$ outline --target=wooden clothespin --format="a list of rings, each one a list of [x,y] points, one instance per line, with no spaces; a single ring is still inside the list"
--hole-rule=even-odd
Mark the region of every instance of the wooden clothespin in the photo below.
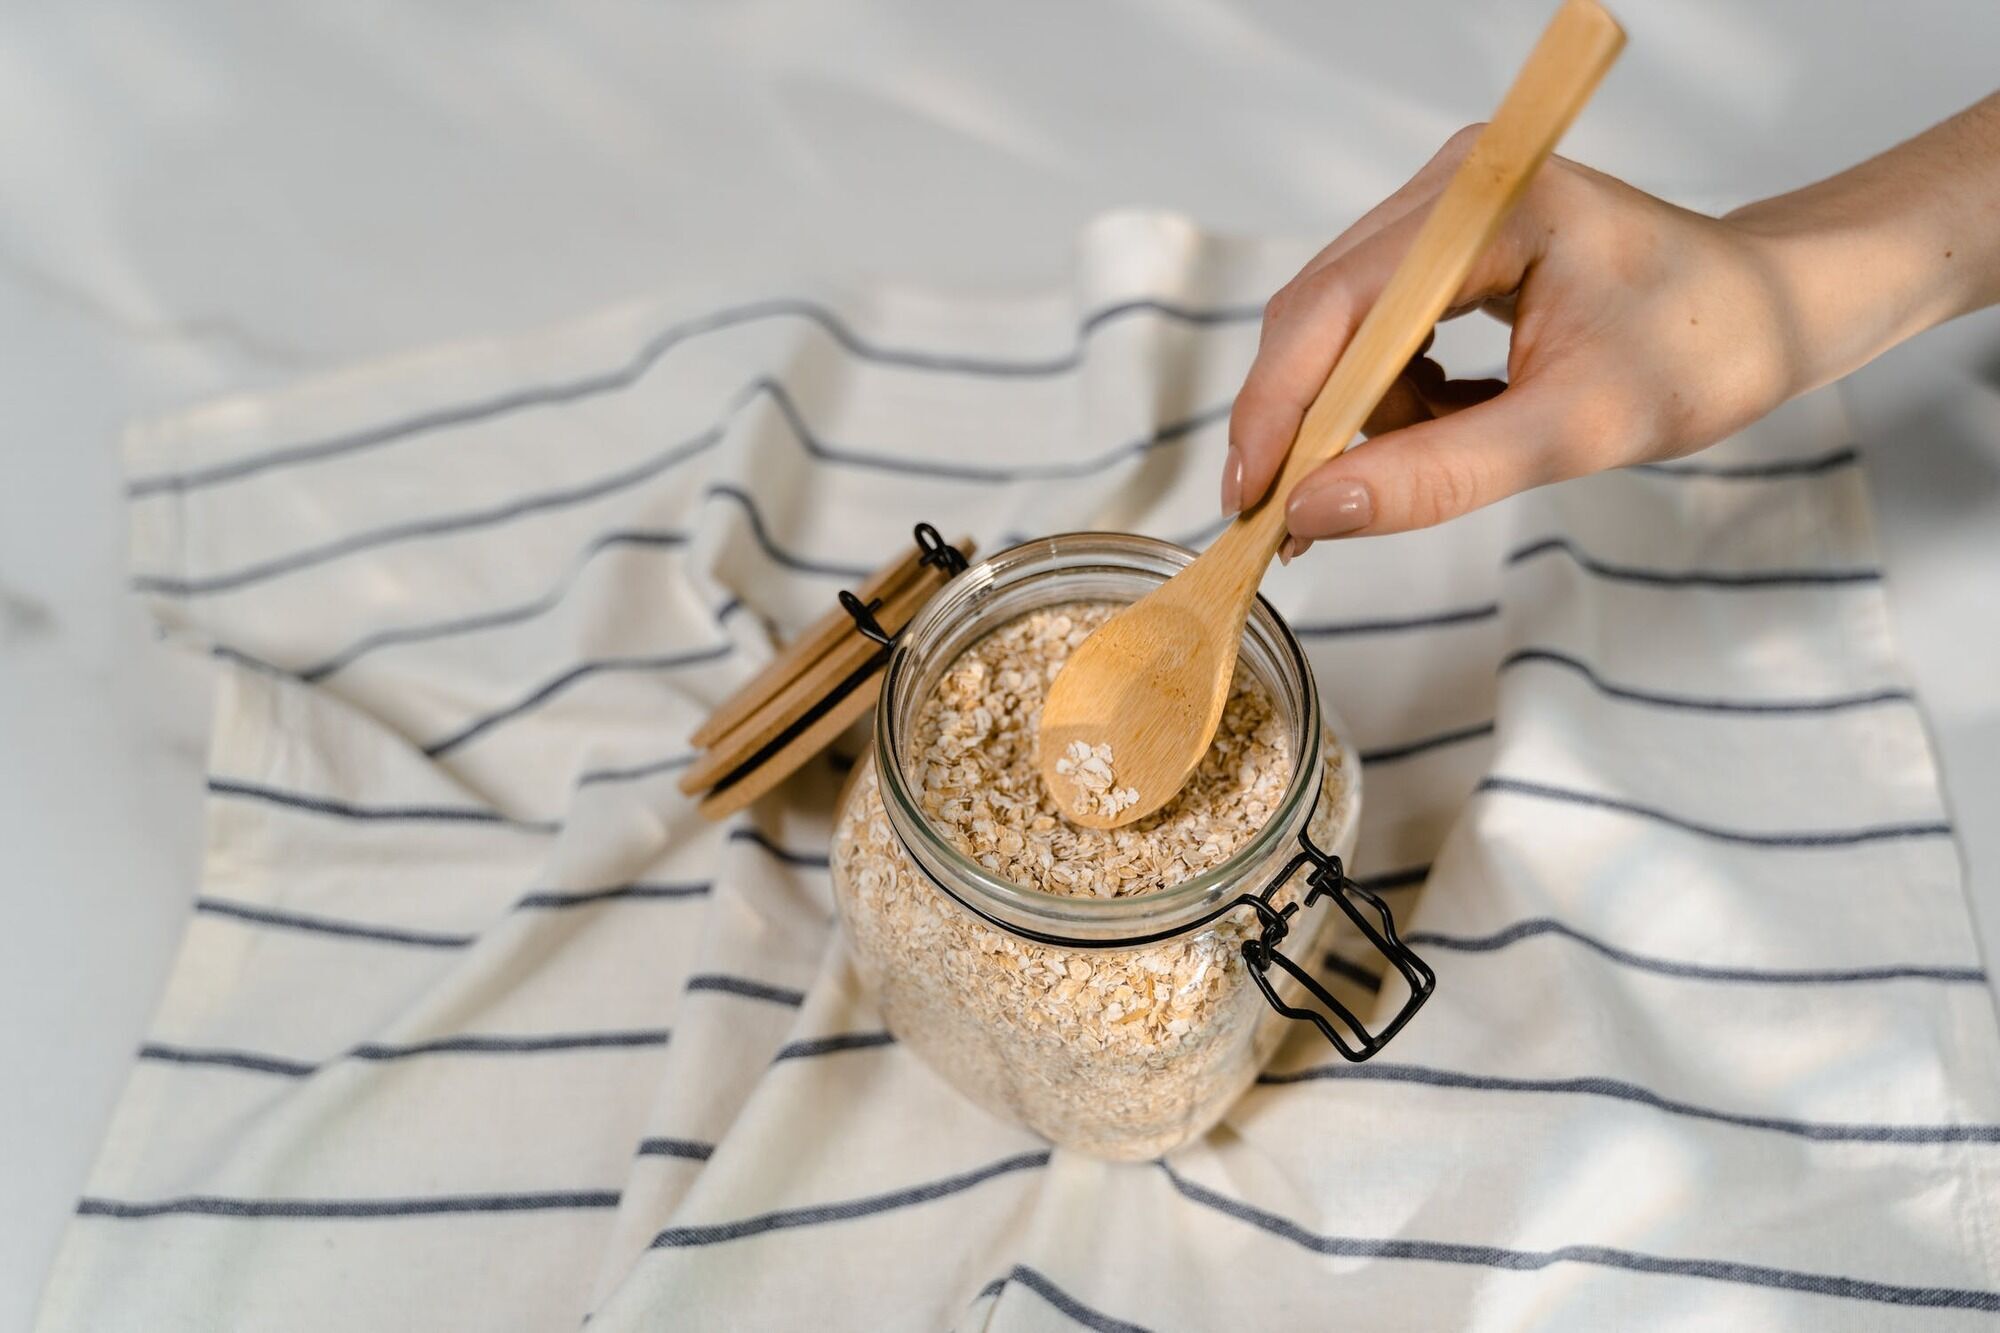
[[[741,689],[724,701],[689,739],[701,754],[679,779],[680,791],[690,795],[705,792],[697,808],[705,819],[721,820],[768,792],[830,744],[876,701],[891,642],[941,587],[964,568],[975,547],[968,538],[948,545],[928,523],[915,527],[915,549],[866,580],[858,592],[841,592],[841,604],[818,619]]]

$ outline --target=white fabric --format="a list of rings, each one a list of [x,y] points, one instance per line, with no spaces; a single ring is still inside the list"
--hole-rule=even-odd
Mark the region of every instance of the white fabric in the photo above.
[[[1611,474],[1502,505],[1436,532],[1321,549],[1267,580],[1366,759],[1358,875],[1380,881],[1440,979],[1430,1007],[1376,1062],[1351,1067],[1301,1032],[1216,1132],[1162,1165],[1112,1166],[1056,1151],[968,1106],[882,1032],[834,934],[824,858],[837,772],[821,763],[727,829],[704,826],[672,786],[690,728],[770,647],[929,520],[981,541],[1094,526],[1206,539],[1229,398],[1255,345],[1257,305],[1308,249],[1211,239],[1170,218],[1114,217],[1085,236],[1068,290],[1005,300],[762,279],[679,291],[531,341],[470,345],[261,398],[232,400],[135,433],[129,449],[136,581],[168,629],[218,656],[204,896],[45,1296],[43,1329],[101,1329],[664,1328],[1949,1328],[2000,1312],[2000,1048],[1920,716],[1904,689],[1887,628],[1864,490],[1835,397],[1810,398],[1681,470]]]

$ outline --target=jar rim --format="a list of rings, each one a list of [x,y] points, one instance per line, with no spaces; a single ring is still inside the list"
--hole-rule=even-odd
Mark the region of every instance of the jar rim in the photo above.
[[[1055,924],[1071,935],[1104,938],[1156,935],[1212,917],[1214,904],[1241,892],[1244,881],[1274,856],[1287,852],[1317,806],[1325,761],[1321,743],[1325,715],[1305,651],[1277,611],[1260,595],[1253,604],[1246,631],[1287,679],[1274,683],[1297,696],[1292,737],[1295,760],[1287,788],[1270,819],[1220,864],[1167,888],[1127,897],[1103,898],[1055,894],[1003,878],[963,853],[921,809],[904,770],[900,719],[924,647],[970,619],[994,592],[1033,577],[1058,575],[1067,567],[1095,569],[1160,581],[1194,560],[1194,553],[1176,544],[1131,534],[1080,531],[1026,541],[973,564],[940,590],[901,634],[889,660],[876,713],[874,743],[878,780],[893,830],[917,864],[963,905],[1001,926],[1018,928],[1030,938]],[[1358,764],[1343,732],[1335,738],[1351,792],[1358,779]],[[1358,812],[1358,802],[1350,795],[1341,814],[1343,828]]]

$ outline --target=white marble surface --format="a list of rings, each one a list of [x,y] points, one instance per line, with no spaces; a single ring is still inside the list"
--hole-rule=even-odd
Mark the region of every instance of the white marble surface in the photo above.
[[[115,434],[130,416],[466,334],[529,328],[627,295],[692,266],[785,260],[964,286],[1047,281],[1060,272],[1076,227],[1103,208],[1165,205],[1223,229],[1328,233],[1410,172],[1445,133],[1488,108],[1546,7],[1257,4],[718,6],[450,7],[114,3],[9,8],[0,18],[0,826],[15,909],[1,943],[0,1327],[23,1325],[169,962],[196,876],[206,704],[203,664],[158,642],[125,595]],[[1626,3],[1632,47],[1567,151],[1675,199],[1718,207],[1827,172],[1990,91],[2000,9],[1952,2]],[[1943,329],[1855,378],[1852,397],[1879,500],[1893,608],[1939,747],[1991,958],[2000,954],[2000,317]]]

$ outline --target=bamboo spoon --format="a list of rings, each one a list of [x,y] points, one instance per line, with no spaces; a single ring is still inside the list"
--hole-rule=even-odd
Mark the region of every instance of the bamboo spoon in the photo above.
[[[1566,0],[1539,39],[1498,109],[1437,201],[1390,280],[1352,338],[1305,416],[1282,472],[1261,503],[1239,516],[1192,564],[1099,628],[1072,655],[1048,691],[1039,726],[1039,763],[1044,784],[1066,817],[1095,829],[1122,826],[1159,809],[1175,796],[1207,750],[1222,715],[1248,613],[1264,573],[1286,534],[1285,500],[1300,479],[1347,448],[1462,285],[1473,264],[1562,134],[1583,107],[1624,43],[1624,32],[1596,0]],[[1075,743],[1110,747],[1114,789],[1131,798],[1116,810],[1075,779],[1068,755]]]

